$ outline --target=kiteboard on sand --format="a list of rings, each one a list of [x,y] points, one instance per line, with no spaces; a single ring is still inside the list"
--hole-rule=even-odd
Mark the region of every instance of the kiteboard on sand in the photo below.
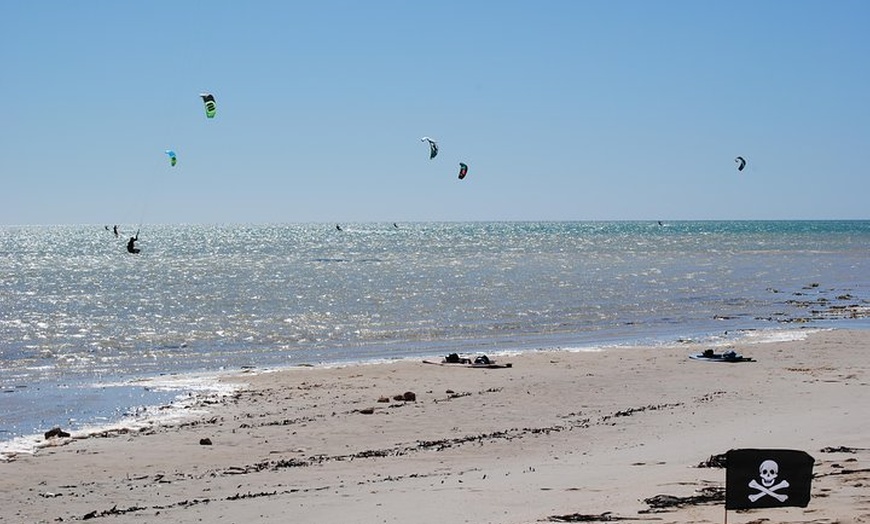
[[[715,353],[712,349],[708,349],[701,353],[690,355],[689,358],[696,360],[712,362],[726,362],[730,363],[745,362],[754,362],[755,360],[749,357],[745,357],[732,350],[727,351],[720,354]]]
[[[473,368],[494,369],[512,368],[512,363],[503,364],[499,364],[485,355],[481,355],[473,359],[462,357],[455,353],[452,353],[440,361],[423,360],[423,363],[451,367]]]

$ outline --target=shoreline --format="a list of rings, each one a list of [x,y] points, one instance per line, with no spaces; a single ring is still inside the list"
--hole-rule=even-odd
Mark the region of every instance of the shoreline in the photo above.
[[[110,522],[151,522],[157,518],[177,522],[285,522],[289,515],[299,522],[454,522],[524,524],[573,515],[680,523],[722,522],[724,505],[714,500],[724,483],[724,469],[696,466],[733,447],[804,449],[817,460],[810,506],[728,513],[729,522],[746,524],[768,517],[783,522],[870,522],[870,447],[865,411],[870,398],[870,332],[863,330],[827,330],[808,333],[805,339],[759,343],[744,340],[728,345],[756,362],[729,364],[697,362],[687,357],[710,345],[689,343],[650,348],[612,347],[602,351],[547,350],[496,357],[496,361],[514,365],[506,369],[457,369],[404,360],[368,366],[300,367],[223,378],[241,389],[207,406],[208,412],[175,424],[85,438],[1,463],[0,499],[6,516],[26,523],[111,518]],[[683,501],[674,506],[654,509],[649,502],[662,494]],[[407,392],[414,392],[414,400],[395,400]]]
[[[89,387],[101,389],[116,387],[125,388],[143,388],[150,391],[178,392],[171,401],[163,403],[127,405],[121,407],[132,414],[98,423],[86,423],[77,428],[47,426],[37,433],[20,435],[7,440],[0,440],[0,463],[14,459],[16,455],[34,453],[40,448],[58,445],[59,441],[50,442],[45,440],[43,434],[56,428],[71,434],[69,441],[80,440],[108,433],[139,431],[171,424],[195,416],[196,406],[203,408],[233,393],[244,385],[244,377],[258,374],[279,372],[303,368],[322,369],[389,364],[399,362],[417,362],[431,358],[440,358],[444,355],[416,355],[390,359],[386,358],[308,363],[296,363],[260,368],[251,366],[233,370],[193,371],[143,377],[123,382],[111,382],[96,384]],[[628,347],[652,350],[694,344],[717,348],[741,344],[758,344],[803,339],[812,333],[836,328],[809,326],[787,328],[773,328],[766,330],[749,329],[726,335],[708,333],[697,338],[684,337],[647,341],[604,342],[576,345],[569,344],[486,352],[481,347],[473,353],[501,357],[541,352],[603,351]]]

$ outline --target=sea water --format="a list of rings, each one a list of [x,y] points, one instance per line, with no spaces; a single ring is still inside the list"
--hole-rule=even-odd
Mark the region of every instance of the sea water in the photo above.
[[[101,225],[0,227],[0,444],[58,426],[72,430],[108,424],[215,386],[219,373],[307,364],[322,365],[436,356],[630,344],[654,345],[688,339],[713,342],[748,333],[771,333],[810,327],[844,326],[866,328],[870,297],[870,221],[581,222],[342,224],[342,231],[330,224],[244,225],[143,225],[139,235],[140,255],[127,254],[126,243],[134,228],[124,227],[119,237]]]

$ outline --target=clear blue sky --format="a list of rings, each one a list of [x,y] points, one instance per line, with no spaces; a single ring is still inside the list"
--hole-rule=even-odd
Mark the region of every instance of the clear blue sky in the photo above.
[[[0,18],[0,224],[256,223],[386,221],[870,218],[870,1],[467,1],[324,1],[3,2]],[[218,100],[218,117],[207,120],[198,94],[210,90]],[[430,160],[422,136],[436,137],[442,150]],[[176,150],[179,164],[171,169],[164,149]],[[468,178],[457,180],[459,161],[469,164]],[[734,159],[739,154],[749,162],[738,174]]]

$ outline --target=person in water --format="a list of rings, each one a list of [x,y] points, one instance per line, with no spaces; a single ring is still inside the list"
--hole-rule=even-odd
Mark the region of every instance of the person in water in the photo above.
[[[130,253],[136,254],[140,253],[140,249],[135,247],[135,243],[138,239],[138,230],[136,234],[134,237],[130,237],[130,238],[127,244],[127,251]]]
[[[113,230],[115,238],[119,236],[119,232],[118,225],[114,225]]]

